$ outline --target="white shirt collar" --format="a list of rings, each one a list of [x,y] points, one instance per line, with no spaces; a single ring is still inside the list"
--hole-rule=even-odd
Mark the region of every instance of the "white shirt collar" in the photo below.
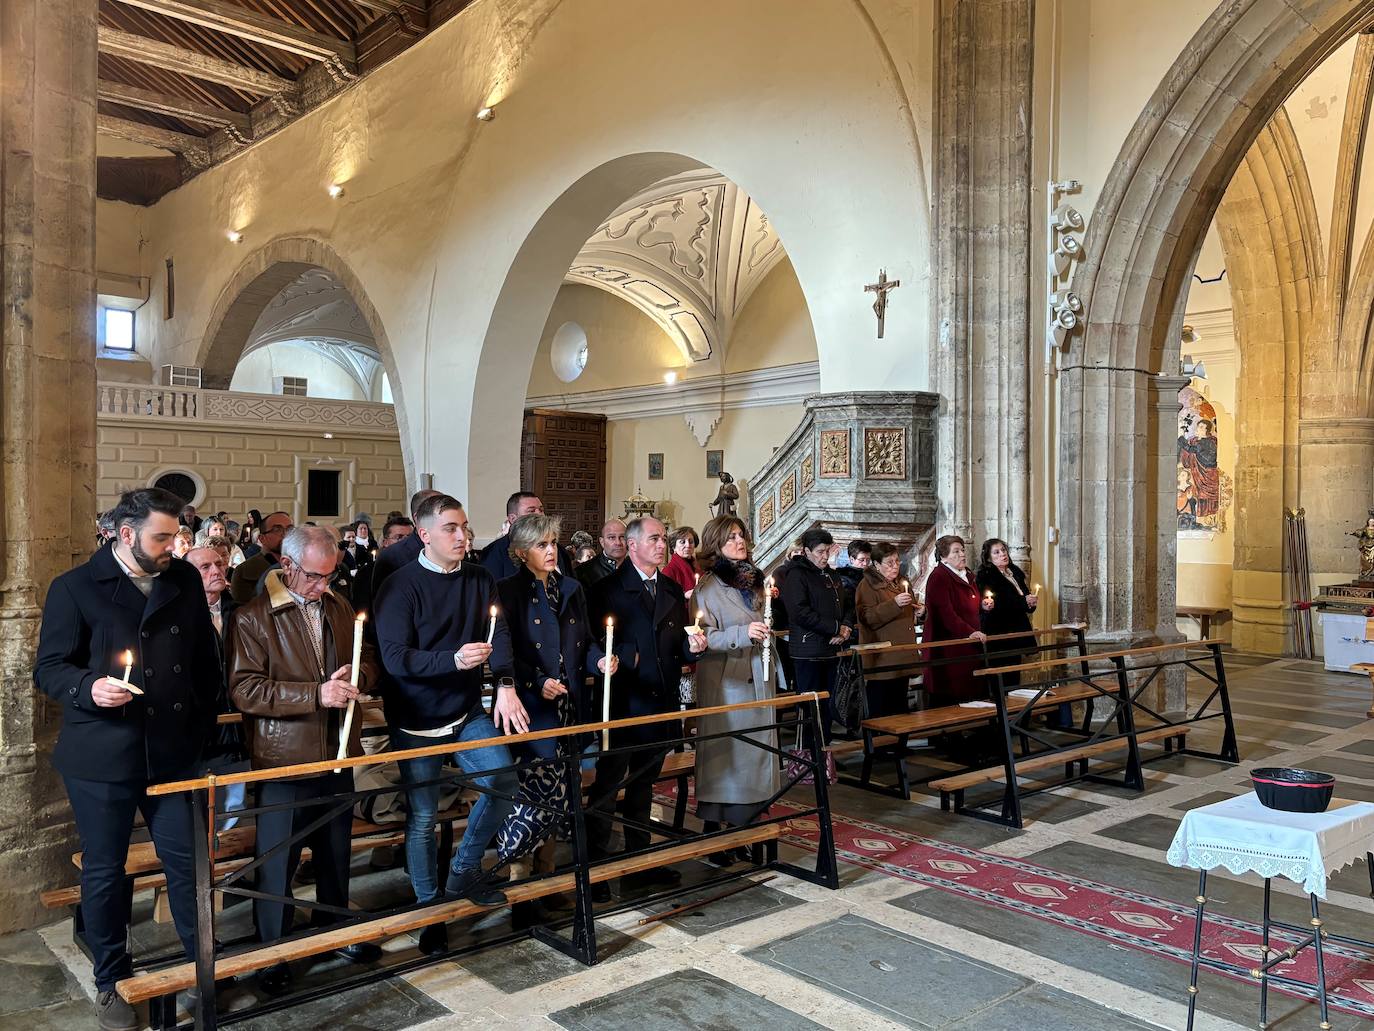
[[[642,581],[655,581],[658,573],[657,569],[652,575],[645,575],[639,567],[631,563],[632,566],[640,577]]]
[[[461,561],[452,570],[446,570],[439,566],[428,558],[423,549],[418,555],[418,560],[422,567],[430,571],[438,573],[442,575],[451,575],[460,571],[463,564]]]
[[[129,577],[137,579],[154,578],[160,575],[160,571],[149,574],[140,570],[136,572],[128,567],[122,560],[116,546],[111,545],[111,553],[120,569]]]
[[[208,605],[212,613],[217,613],[221,611],[222,607],[223,594],[221,593],[220,597],[212,604]]]
[[[970,582],[967,569],[960,570],[955,568],[947,562],[943,560],[941,562],[947,569],[966,583]]]

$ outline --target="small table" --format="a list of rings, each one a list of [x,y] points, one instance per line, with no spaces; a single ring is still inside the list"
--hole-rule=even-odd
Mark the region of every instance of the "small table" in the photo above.
[[[1187,1028],[1193,1029],[1199,966],[1260,980],[1260,1027],[1267,1025],[1267,990],[1270,982],[1318,989],[1322,1030],[1330,1028],[1324,969],[1323,939],[1374,950],[1374,942],[1337,935],[1324,929],[1317,900],[1326,898],[1327,876],[1365,855],[1374,893],[1374,804],[1334,799],[1325,813],[1292,813],[1265,808],[1253,792],[1187,812],[1168,850],[1167,859],[1172,866],[1200,870],[1192,959]],[[1248,968],[1200,956],[1208,871],[1222,865],[1233,874],[1256,873],[1264,878],[1262,964]],[[1270,918],[1271,879],[1277,875],[1301,884],[1311,899],[1310,927],[1287,924]],[[1310,946],[1315,948],[1318,984],[1314,985],[1268,971]],[[1277,951],[1269,948],[1271,927],[1292,931],[1305,936],[1296,944]]]
[[[1210,640],[1212,619],[1225,613],[1229,613],[1230,609],[1213,607],[1181,605],[1176,607],[1176,615],[1194,617],[1198,622],[1201,641]]]

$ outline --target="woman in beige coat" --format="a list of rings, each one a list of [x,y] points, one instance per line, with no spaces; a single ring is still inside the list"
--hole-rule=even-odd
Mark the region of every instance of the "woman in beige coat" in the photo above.
[[[899,579],[901,568],[900,555],[896,548],[886,543],[873,547],[872,560],[857,588],[855,599],[860,645],[884,642],[896,646],[915,644],[915,623],[923,614],[910,590],[908,582]],[[901,672],[867,672],[875,667],[890,666],[916,658],[910,653],[885,657],[883,650],[865,655],[865,683],[868,718],[899,714],[907,711],[907,689],[910,674]]]
[[[698,558],[702,572],[691,603],[706,630],[708,646],[696,667],[697,705],[707,707],[772,698],[781,672],[775,652],[772,658],[769,682],[763,678],[762,645],[769,631],[762,618],[765,577],[751,562],[748,529],[739,518],[724,516],[712,519],[704,528]],[[747,823],[758,815],[759,808],[779,789],[779,760],[777,754],[732,737],[698,741],[696,769],[697,812],[708,830]],[[756,708],[700,718],[698,737],[765,726],[776,720],[773,708]],[[776,749],[777,731],[765,730],[750,737]],[[713,862],[727,863],[744,857],[736,850],[711,856]]]

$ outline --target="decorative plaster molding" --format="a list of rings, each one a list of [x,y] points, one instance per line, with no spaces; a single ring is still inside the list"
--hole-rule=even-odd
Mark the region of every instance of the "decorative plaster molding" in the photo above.
[[[98,420],[147,422],[165,426],[211,424],[242,425],[258,428],[272,426],[293,430],[365,433],[370,436],[398,433],[394,406],[387,404],[304,397],[293,397],[174,387],[163,387],[101,382],[97,387]]]
[[[672,386],[656,384],[613,389],[532,397],[526,399],[526,407],[561,409],[605,415],[610,420],[644,419],[670,415],[682,415],[699,443],[705,446],[725,411],[799,403],[819,389],[819,363],[812,362],[716,376],[686,378]]]

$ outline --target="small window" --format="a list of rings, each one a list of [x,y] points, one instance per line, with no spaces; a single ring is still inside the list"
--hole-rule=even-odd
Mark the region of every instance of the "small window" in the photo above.
[[[277,392],[282,395],[303,397],[308,396],[308,380],[304,377],[283,376],[276,378]]]
[[[134,351],[134,336],[135,314],[132,310],[113,308],[101,308],[101,346],[106,349],[117,351]]]
[[[589,356],[589,343],[585,329],[575,322],[566,322],[557,329],[551,341],[550,350],[551,363],[556,376],[563,382],[573,382],[585,371]]]
[[[169,491],[181,499],[185,505],[193,503],[197,496],[197,486],[194,480],[188,474],[176,471],[161,474],[154,482],[153,486]]]
[[[313,470],[307,470],[307,513],[310,518],[323,517],[336,518],[340,516],[340,472],[336,470]]]

